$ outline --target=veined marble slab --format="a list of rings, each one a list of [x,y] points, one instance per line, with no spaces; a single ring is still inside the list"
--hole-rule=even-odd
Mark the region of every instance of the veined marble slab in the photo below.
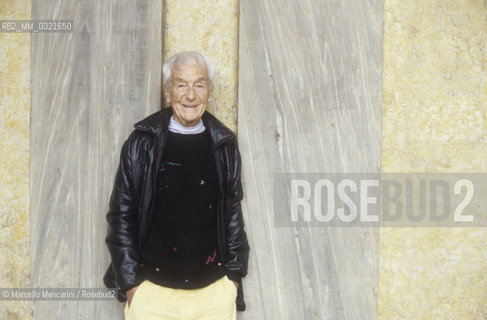
[[[32,35],[31,68],[32,92],[31,135],[31,274],[32,287],[103,288],[102,278],[109,262],[109,256],[104,241],[107,227],[105,217],[121,145],[132,129],[132,123],[159,109],[161,94],[162,29],[163,1],[75,1],[37,0],[32,2],[32,19],[74,20],[74,33],[37,33]],[[122,319],[123,304],[118,302],[94,301],[38,301],[32,304],[33,319]]]
[[[338,172],[380,172],[381,118],[382,1],[320,0],[287,1],[283,0],[247,0],[240,2],[238,123],[239,141],[243,162],[243,179],[245,196],[243,207],[251,249],[250,271],[244,282],[248,310],[238,319],[377,319],[377,290],[379,259],[379,228],[331,228],[324,225],[309,228],[276,226],[274,209],[278,203],[287,201],[285,195],[274,196],[276,173],[299,172],[321,173]]]

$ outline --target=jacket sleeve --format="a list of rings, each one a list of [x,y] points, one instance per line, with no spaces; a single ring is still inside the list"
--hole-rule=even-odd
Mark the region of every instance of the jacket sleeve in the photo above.
[[[226,211],[227,209],[225,234],[226,240],[225,260],[224,265],[227,271],[227,276],[232,280],[238,282],[247,274],[249,251],[249,246],[244,226],[244,222],[240,203],[243,197],[243,193],[240,174],[241,172],[241,160],[236,139],[230,144],[228,164],[229,169],[226,192]]]
[[[142,280],[138,278],[138,272],[140,268],[138,261],[140,260],[138,246],[138,216],[136,194],[133,179],[134,143],[134,134],[132,134],[123,145],[121,153],[119,166],[115,178],[109,204],[109,210],[106,216],[108,227],[107,235],[105,241],[110,253],[114,275],[121,291],[125,291],[139,284]]]

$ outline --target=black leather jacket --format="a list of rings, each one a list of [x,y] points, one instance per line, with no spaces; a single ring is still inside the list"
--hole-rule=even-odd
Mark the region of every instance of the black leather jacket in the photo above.
[[[107,213],[108,231],[106,239],[112,262],[107,271],[104,278],[105,285],[110,288],[117,288],[119,301],[126,301],[125,291],[141,283],[140,253],[151,223],[154,206],[154,194],[158,165],[161,160],[167,140],[169,120],[172,114],[171,108],[166,108],[148,117],[134,125],[135,129],[125,142],[122,148],[119,167],[116,175]],[[241,162],[235,134],[209,113],[205,111],[202,120],[211,137],[220,192],[218,201],[217,220],[218,244],[224,268],[229,278],[238,280],[239,284],[237,299],[237,310],[245,310],[241,277],[246,276],[249,250],[240,204],[243,194],[240,177]]]

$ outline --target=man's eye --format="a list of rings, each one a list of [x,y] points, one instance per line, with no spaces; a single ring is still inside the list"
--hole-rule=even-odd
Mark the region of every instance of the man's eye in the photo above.
[[[186,86],[183,84],[178,84],[177,87],[179,88],[183,88]]]

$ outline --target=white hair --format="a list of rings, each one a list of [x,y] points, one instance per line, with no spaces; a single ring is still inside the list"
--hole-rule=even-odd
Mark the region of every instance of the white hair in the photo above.
[[[163,67],[163,86],[167,89],[169,89],[170,82],[172,75],[172,70],[181,70],[183,65],[188,64],[196,63],[200,66],[206,68],[208,73],[209,83],[210,90],[213,88],[214,72],[214,68],[212,64],[208,58],[204,55],[196,51],[184,51],[176,54],[172,56],[164,62]]]

